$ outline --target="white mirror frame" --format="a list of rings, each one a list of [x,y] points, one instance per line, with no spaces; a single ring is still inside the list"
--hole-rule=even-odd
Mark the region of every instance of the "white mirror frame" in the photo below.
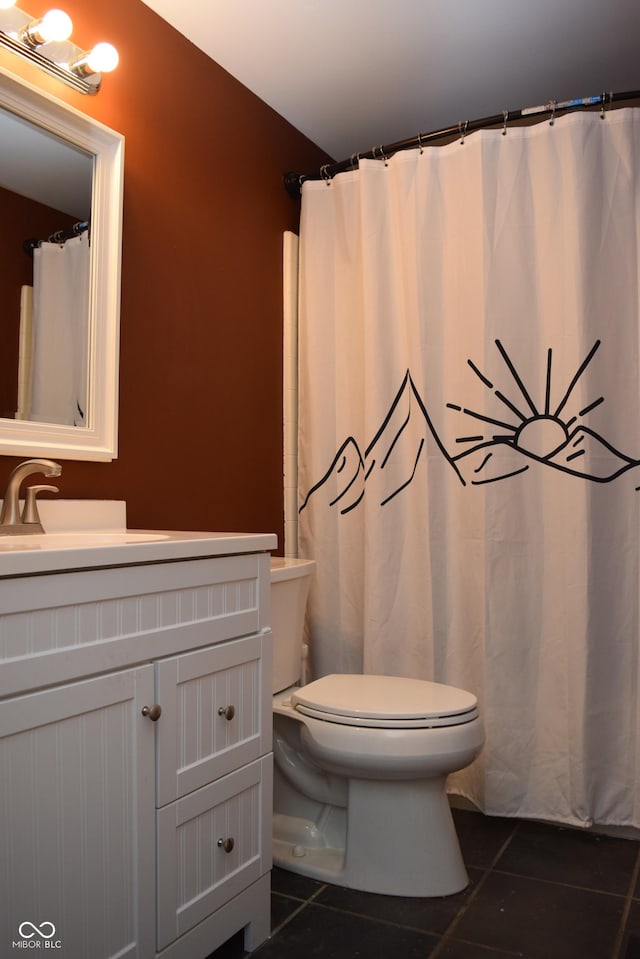
[[[0,66],[0,106],[70,142],[95,157],[92,194],[90,291],[89,298],[88,419],[87,426],[75,427],[19,420],[0,419],[0,454],[57,456],[63,459],[101,461],[113,460],[117,454],[119,344],[121,247],[124,162],[124,137],[61,101],[33,86]]]

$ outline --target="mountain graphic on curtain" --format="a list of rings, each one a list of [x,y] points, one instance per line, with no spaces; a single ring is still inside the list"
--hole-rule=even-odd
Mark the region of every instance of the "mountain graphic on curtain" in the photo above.
[[[559,404],[551,405],[552,349],[548,349],[545,399],[543,408],[536,405],[502,343],[495,340],[516,389],[516,400],[510,399],[493,384],[470,359],[466,361],[474,374],[500,402],[504,415],[500,419],[452,402],[446,408],[465,417],[456,443],[464,449],[454,454],[449,452],[439,436],[426,404],[408,370],[377,432],[363,453],[356,439],[351,435],[342,443],[325,474],[312,486],[299,509],[300,514],[313,498],[326,495],[328,506],[347,514],[357,507],[366,495],[373,495],[383,507],[415,480],[422,457],[433,453],[433,444],[450,465],[462,485],[480,485],[508,479],[534,468],[548,467],[595,483],[609,483],[630,470],[640,467],[640,461],[617,450],[604,438],[583,423],[582,419],[604,402],[604,397],[598,397],[570,415],[573,389],[600,347],[598,339],[569,382]],[[470,422],[475,428],[472,434],[465,428]]]

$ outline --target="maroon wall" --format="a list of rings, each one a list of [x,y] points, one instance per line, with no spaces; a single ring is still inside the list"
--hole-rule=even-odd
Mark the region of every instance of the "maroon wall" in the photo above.
[[[103,38],[117,45],[121,59],[119,69],[105,78],[97,96],[82,95],[2,50],[0,64],[120,132],[126,137],[121,324],[119,454],[113,463],[64,462],[59,484],[63,497],[126,499],[130,527],[277,532],[283,546],[282,448],[282,233],[298,227],[299,206],[281,186],[284,170],[314,170],[330,158],[138,0],[114,0],[100,5],[91,0],[66,0],[62,5],[74,20],[74,42],[86,48]],[[0,493],[18,458],[0,456]],[[48,0],[30,0],[28,11],[38,17],[50,6]]]

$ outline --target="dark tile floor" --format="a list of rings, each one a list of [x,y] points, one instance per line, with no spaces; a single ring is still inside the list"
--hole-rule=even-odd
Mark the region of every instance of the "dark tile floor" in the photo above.
[[[328,885],[274,868],[272,880],[272,937],[251,954],[251,959],[470,959],[501,959],[518,956],[527,959],[640,959],[640,843],[537,823],[485,817],[478,813],[454,809],[454,817],[471,882],[465,891],[441,899],[415,899],[380,896]],[[245,956],[241,932],[212,955],[211,959],[238,959]]]

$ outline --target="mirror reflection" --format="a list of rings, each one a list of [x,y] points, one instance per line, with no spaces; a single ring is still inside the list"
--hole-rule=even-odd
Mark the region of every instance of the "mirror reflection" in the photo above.
[[[90,321],[91,211],[94,165],[94,155],[9,111],[0,109],[0,280],[3,292],[3,309],[0,315],[0,418],[81,427],[88,423]]]

